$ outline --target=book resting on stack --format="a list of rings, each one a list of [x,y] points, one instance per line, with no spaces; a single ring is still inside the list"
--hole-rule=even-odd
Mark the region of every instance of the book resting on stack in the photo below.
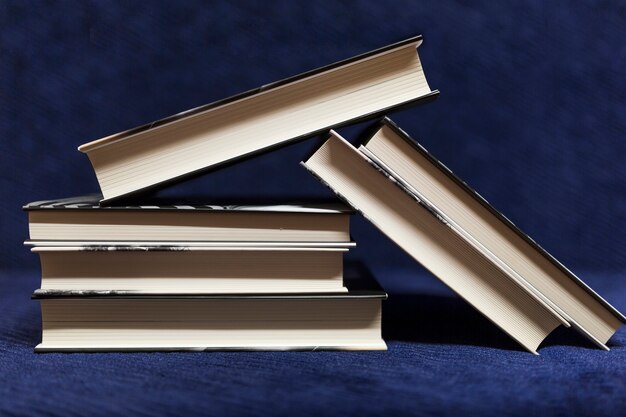
[[[429,88],[416,50],[423,40],[419,36],[80,146],[95,170],[102,194],[30,203],[23,207],[28,212],[30,239],[25,242],[41,258],[41,287],[32,294],[42,308],[42,342],[35,351],[241,350],[387,349],[381,335],[383,291],[364,268],[344,267],[344,254],[355,246],[348,229],[351,216],[357,211],[439,279],[530,352],[536,353],[541,342],[559,325],[574,328],[602,349],[626,318],[455,175],[386,116],[389,112],[435,99],[439,92]],[[292,142],[328,132],[328,140],[301,165],[335,193],[340,202],[289,202],[279,205],[219,205],[209,201],[167,201],[146,197],[147,193]],[[332,129],[383,116],[375,132],[357,149]]]

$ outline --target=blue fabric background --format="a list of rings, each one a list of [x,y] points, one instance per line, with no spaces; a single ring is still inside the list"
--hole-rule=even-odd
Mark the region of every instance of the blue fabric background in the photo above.
[[[40,338],[39,308],[28,296],[38,285],[38,260],[20,244],[27,236],[27,217],[19,208],[28,201],[97,192],[97,184],[86,157],[75,150],[79,144],[421,33],[426,37],[420,53],[431,86],[443,92],[435,103],[393,114],[392,118],[523,229],[622,311],[626,310],[626,164],[626,7],[623,2],[453,2],[272,2],[6,1],[0,2],[0,338],[0,414],[110,415],[119,414],[268,414],[291,415],[402,413],[420,415],[622,415],[626,413],[626,332],[622,329],[611,341],[612,352],[597,351],[572,332],[560,330],[540,348],[540,358],[522,352],[487,321],[455,297],[363,219],[356,217],[351,225],[358,248],[348,256],[365,261],[390,295],[385,307],[384,332],[391,351],[380,353],[53,354],[33,355],[32,348]],[[199,195],[211,199],[230,199],[331,197],[328,191],[297,164],[320,143],[318,137],[168,189],[165,195]],[[354,141],[367,124],[339,130]]]

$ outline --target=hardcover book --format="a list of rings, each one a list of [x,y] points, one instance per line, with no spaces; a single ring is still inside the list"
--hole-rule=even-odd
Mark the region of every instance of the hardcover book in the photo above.
[[[160,244],[149,242],[138,244],[121,243],[96,245],[65,242],[65,246],[41,244],[35,245],[31,250],[40,256],[42,275],[41,290],[78,292],[87,291],[133,295],[142,294],[174,294],[299,293],[347,292],[343,284],[343,257],[349,246],[325,247],[291,245],[287,242],[281,245],[269,246],[241,243],[237,245],[225,246],[178,243]]]
[[[529,351],[535,353],[540,343],[560,324],[569,325],[554,309],[518,282],[513,280],[478,249],[469,243],[446,223],[444,219],[430,206],[411,193],[386,172],[336,133],[331,131],[330,138],[302,165],[340,197],[360,212],[373,224],[421,264]]]
[[[474,190],[388,118],[384,118],[379,128],[359,149],[417,199],[425,204],[462,237],[526,288],[545,302],[567,322],[600,347],[608,349],[605,344],[625,320],[624,316],[496,209]]]
[[[361,271],[350,269],[347,275],[348,292],[332,293],[247,294],[145,295],[119,294],[115,292],[36,290],[32,297],[41,301],[43,324],[42,343],[35,348],[35,352],[136,351],[267,350],[386,350],[386,345],[381,336],[381,305],[386,295],[375,282]]]
[[[397,43],[200,107],[136,128],[87,143],[78,148],[90,158],[104,197],[102,203],[107,203],[139,191],[161,186],[244,157],[320,133],[328,129],[381,115],[395,108],[404,107],[436,97],[439,92],[431,90],[426,80],[416,48],[422,43],[422,36],[417,36]]]
[[[30,243],[71,246],[73,241],[85,244],[97,244],[102,241],[114,246],[116,242],[166,242],[179,241],[187,243],[217,241],[224,245],[232,245],[238,242],[258,242],[264,245],[276,245],[272,242],[304,242],[305,246],[315,241],[315,245],[341,246],[350,240],[349,223],[352,209],[341,203],[270,204],[266,205],[211,205],[180,201],[173,205],[170,201],[153,199],[141,205],[100,207],[98,194],[64,199],[34,202],[24,206],[29,218]]]

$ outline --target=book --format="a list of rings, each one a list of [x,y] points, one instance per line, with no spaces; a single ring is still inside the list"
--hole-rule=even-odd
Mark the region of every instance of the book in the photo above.
[[[157,199],[147,200],[141,205],[100,207],[98,194],[64,199],[33,202],[22,207],[28,212],[30,243],[45,242],[50,245],[72,246],[72,242],[81,242],[85,244],[97,244],[104,241],[114,246],[117,242],[133,242],[139,245],[146,242],[165,242],[180,241],[192,245],[196,242],[220,241],[222,246],[237,242],[257,242],[261,245],[272,246],[277,242],[302,242],[309,246],[312,241],[316,245],[341,246],[350,241],[349,223],[352,210],[343,204],[331,203],[278,204],[260,205],[209,205],[180,201],[175,204]]]
[[[381,336],[381,303],[387,296],[376,283],[365,278],[356,279],[351,275],[348,293],[301,294],[193,295],[119,295],[115,293],[53,291],[40,289],[33,294],[33,298],[41,301],[43,327],[41,343],[35,347],[35,352],[136,351],[271,350],[386,350],[386,345]]]
[[[389,118],[384,118],[381,124],[371,137],[358,149],[439,215],[451,227],[496,263],[523,282],[528,289],[540,296],[569,323],[592,341],[601,347],[606,348],[605,344],[625,320],[624,316],[496,209],[422,146],[415,141]]]
[[[438,91],[429,88],[416,48],[423,42],[420,35],[376,50],[270,84],[151,123],[81,145],[78,150],[87,155],[95,171],[103,196],[102,205],[138,192],[156,188],[276,147],[323,132],[330,128],[353,123],[381,115],[391,110],[436,98]]]
[[[303,293],[346,292],[343,282],[343,257],[349,247],[307,247],[285,243],[281,246],[267,247],[245,244],[234,246],[198,245],[188,246],[183,242],[175,244],[156,244],[148,242],[140,245],[131,245],[123,243],[98,245],[74,243],[64,246],[36,245],[30,250],[39,255],[42,273],[41,290],[53,291],[114,293],[118,295],[155,294],[182,294],[292,293]]]
[[[356,149],[335,132],[331,131],[329,139],[309,158],[301,164],[340,197],[358,211],[394,242],[465,300],[529,351],[536,354],[538,345],[559,325],[570,326],[558,313],[540,297],[526,289],[521,283],[512,279],[479,250],[469,243],[450,227],[438,213],[410,192],[364,154]]]

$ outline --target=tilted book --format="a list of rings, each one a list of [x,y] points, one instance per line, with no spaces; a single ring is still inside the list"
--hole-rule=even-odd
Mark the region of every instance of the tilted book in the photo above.
[[[571,323],[563,313],[564,306],[557,305],[550,294],[544,295],[513,270],[494,258],[493,254],[472,239],[441,210],[385,169],[385,165],[379,165],[364,152],[360,152],[336,133],[331,131],[331,136],[303,165],[341,198],[358,210],[371,222],[403,249],[463,298],[527,349],[534,353],[541,342],[559,325],[579,327],[577,323]],[[602,307],[599,311],[607,321],[609,337],[621,323],[621,314],[609,307],[607,303],[598,301],[599,296],[591,295]],[[592,339],[604,347],[603,342]],[[375,138],[367,143],[373,145]],[[576,286],[582,285],[576,280]]]
[[[474,190],[388,118],[384,118],[380,127],[359,149],[410,192],[438,213],[445,222],[511,276],[544,301],[566,321],[597,345],[607,350],[606,343],[625,320],[624,316],[489,203]]]
[[[244,157],[320,133],[328,129],[381,115],[392,109],[411,105],[436,97],[439,92],[431,90],[426,80],[416,48],[422,43],[422,36],[417,36],[361,55],[270,84],[136,128],[87,143],[78,148],[90,158],[103,194],[103,203],[198,174]]]

